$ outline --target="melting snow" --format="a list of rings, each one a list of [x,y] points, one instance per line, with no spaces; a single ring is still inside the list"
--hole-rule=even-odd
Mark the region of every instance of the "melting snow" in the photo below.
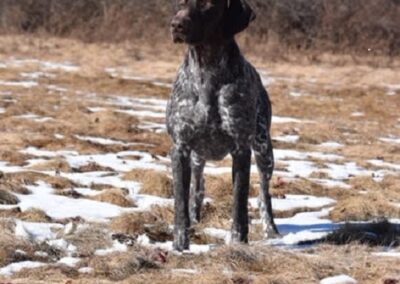
[[[298,141],[300,137],[297,135],[286,135],[282,136],[274,137],[273,140],[279,141],[281,142],[294,143]]]
[[[0,80],[0,85],[13,87],[17,87],[30,88],[38,86],[38,83],[35,81],[4,81]]]
[[[114,241],[113,244],[114,245],[110,248],[104,249],[100,249],[96,250],[95,254],[101,256],[103,256],[111,253],[118,252],[124,252],[128,250],[128,247],[124,244],[119,243],[118,241]]]
[[[25,261],[21,262],[18,262],[10,264],[9,265],[2,268],[0,268],[0,274],[8,276],[12,276],[11,275],[24,269],[29,269],[38,268],[46,265],[45,263],[29,261]]]
[[[307,207],[308,208],[317,208],[326,206],[337,202],[333,199],[325,197],[317,197],[309,195],[291,195],[287,194],[284,199],[280,199],[272,198],[272,205],[274,210],[285,211],[294,209]],[[258,198],[250,198],[249,201],[252,207],[258,208],[258,202],[259,202]]]
[[[80,258],[70,257],[63,257],[65,258],[61,258],[58,262],[59,264],[63,264],[68,266],[70,267],[74,267],[79,263],[81,259]]]
[[[357,281],[349,276],[343,274],[341,275],[335,276],[326,278],[321,280],[320,283],[321,284],[357,284]]]
[[[18,220],[16,222],[15,232],[16,236],[40,242],[46,240],[53,239],[57,236],[53,231],[53,229],[62,229],[63,225],[58,224],[46,223],[40,223],[26,222]]]
[[[53,190],[51,186],[43,182],[38,182],[37,185],[27,186],[27,188],[33,193],[28,195],[16,194],[21,201],[18,205],[22,211],[34,208],[40,209],[46,212],[46,214],[53,218],[67,218],[79,216],[89,221],[103,221],[109,218],[115,217],[127,210],[127,209],[105,202],[101,202],[85,199],[74,199],[63,196],[52,194]]]
[[[400,138],[394,137],[389,137],[387,138],[380,138],[379,140],[383,141],[384,142],[396,144],[400,144]]]
[[[379,167],[383,167],[390,168],[396,170],[400,170],[400,164],[396,164],[385,162],[381,160],[370,160],[367,162],[375,166]]]

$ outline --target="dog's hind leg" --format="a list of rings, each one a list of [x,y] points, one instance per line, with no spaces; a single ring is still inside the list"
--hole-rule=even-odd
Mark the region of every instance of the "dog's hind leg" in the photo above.
[[[260,178],[260,185],[259,206],[264,232],[266,238],[271,238],[275,237],[279,234],[276,226],[274,222],[273,214],[272,209],[271,197],[269,193],[269,186],[273,171],[274,167],[274,163],[273,150],[271,140],[269,136],[266,141],[255,151],[255,158]]]
[[[171,155],[173,175],[173,185],[175,201],[174,231],[174,239],[173,248],[179,251],[189,249],[189,229],[190,225],[189,208],[190,181],[191,177],[190,160],[190,151],[175,145],[172,148]]]
[[[204,181],[203,172],[205,164],[205,160],[193,152],[192,151],[191,158],[191,165],[192,175],[191,179],[190,198],[190,216],[192,224],[196,224],[196,223],[200,222],[201,216],[201,210],[204,198]]]

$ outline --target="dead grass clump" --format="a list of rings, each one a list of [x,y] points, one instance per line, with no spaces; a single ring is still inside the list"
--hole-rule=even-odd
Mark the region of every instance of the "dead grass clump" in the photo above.
[[[172,232],[169,227],[169,223],[163,217],[165,213],[159,209],[157,213],[156,207],[153,213],[153,210],[143,212],[127,213],[119,216],[113,219],[111,223],[111,229],[115,232],[125,234],[132,236],[138,236],[136,235],[146,234],[152,241],[163,242],[170,240],[172,240]],[[170,212],[167,212],[168,215],[172,215]],[[171,218],[172,220],[172,216],[167,218]]]
[[[78,251],[79,255],[84,256],[92,256],[97,249],[102,249],[106,247],[111,247],[112,243],[107,227],[103,224],[86,224],[79,228],[73,233],[64,236],[65,240],[71,243],[76,246]]]
[[[155,269],[159,268],[159,265],[142,252],[136,252],[131,253],[115,253],[102,257],[98,256],[93,258],[89,262],[90,267],[93,267],[96,277],[104,277],[109,279],[113,281],[120,281],[125,279],[132,275],[137,273],[140,271],[145,271],[148,269]]]
[[[298,178],[294,180],[287,180],[283,178],[273,178],[273,185],[271,189],[271,194],[274,196],[281,196],[287,194],[295,194],[312,195],[320,197],[325,197],[327,196],[335,199],[344,198],[350,195],[350,193],[348,190],[336,187],[326,187],[309,180],[302,178]]]
[[[368,176],[357,176],[352,178],[351,178],[349,182],[350,184],[354,189],[355,190],[362,191],[377,190],[381,189],[379,183],[375,182],[372,177]]]
[[[228,196],[232,195],[232,183],[231,178],[228,177],[228,175],[219,176],[215,176],[209,175],[205,177],[205,194],[216,200],[222,200],[226,198]]]
[[[103,192],[92,197],[90,198],[97,201],[106,202],[123,207],[136,207],[136,206],[133,200],[129,198],[125,192],[123,190],[115,188],[111,188],[103,191]]]
[[[76,187],[76,184],[68,179],[60,176],[50,176],[43,173],[36,172],[32,171],[27,171],[25,172],[21,172],[11,173],[6,175],[6,181],[8,181],[8,185],[12,187],[13,185],[16,186],[17,191],[21,185],[35,185],[37,181],[42,181],[50,184],[53,188],[58,189],[62,189]],[[2,184],[0,179],[0,186]],[[22,190],[24,189],[19,189]],[[10,190],[13,191],[15,190]]]
[[[220,228],[228,228],[230,225],[229,219],[230,221],[232,214],[233,202],[232,198],[227,198],[222,201],[216,201],[211,203],[207,203],[203,206],[201,214],[201,221],[199,225],[204,226],[208,226]]]
[[[2,232],[0,235],[0,266],[2,267],[14,262],[22,261],[31,259],[30,255],[33,255],[34,249],[33,245],[25,240],[21,239],[15,237],[14,232],[15,223],[9,220],[5,220],[1,219],[0,222],[0,231]]]
[[[80,167],[76,169],[76,171],[81,173],[90,172],[102,171],[107,172],[114,172],[114,169],[113,169],[109,167],[105,167],[100,165],[95,162],[89,162],[88,164],[81,166]]]
[[[13,180],[8,178],[8,175],[6,175],[4,179],[0,178],[0,190],[5,191],[21,194],[28,194],[31,192],[19,182],[13,181]]]
[[[33,166],[29,168],[35,170],[40,171],[46,171],[65,172],[71,172],[71,168],[70,166],[66,160],[62,158],[55,158],[42,163],[35,164],[34,166]]]
[[[5,205],[14,205],[19,203],[19,198],[10,192],[5,190],[1,190],[0,188],[0,204]]]
[[[157,217],[148,212],[136,212],[134,213],[126,213],[119,216],[113,219],[111,223],[111,229],[115,232],[132,235],[144,234],[145,230],[145,224],[152,224],[157,221]]]
[[[129,180],[133,180],[138,181],[142,183],[142,187],[140,193],[160,196],[161,197],[169,198],[173,197],[172,179],[164,173],[151,170],[136,169],[129,172],[124,175],[124,179]]]
[[[80,275],[76,268],[65,265],[47,265],[32,269],[24,269],[14,274],[13,277],[19,279],[29,279],[29,283],[42,283],[43,279],[45,279],[46,283],[56,283],[63,279],[62,283],[72,283],[70,279],[77,279]],[[35,278],[38,282],[33,282]]]
[[[44,211],[36,208],[32,208],[34,209],[29,209],[23,212],[20,212],[16,217],[24,221],[33,222],[37,222],[48,223],[52,222],[52,218],[47,215]]]
[[[25,164],[27,159],[28,159],[28,155],[20,153],[19,151],[15,150],[3,150],[3,148],[2,146],[0,153],[0,160],[5,161],[11,164],[11,165],[22,166]],[[13,137],[12,142],[15,143],[17,142],[13,140],[17,139]],[[2,141],[3,143],[5,142],[3,141]]]
[[[285,274],[285,279],[310,279],[314,279],[313,265],[308,259],[297,254],[280,250],[275,248],[262,246],[231,246],[223,247],[209,253],[209,257],[213,259],[217,266],[221,266],[221,269],[225,269],[229,268],[234,272],[246,272],[246,274],[253,272],[254,273],[266,275],[273,275],[275,276]]]
[[[386,220],[383,221],[363,224],[356,224],[348,223],[342,226],[338,229],[328,235],[323,241],[330,243],[337,245],[342,245],[349,244],[354,242],[371,246],[400,246],[400,225],[391,223]]]
[[[382,193],[375,193],[361,194],[356,196],[348,197],[344,199],[340,199],[332,211],[330,211],[329,217],[334,221],[367,221],[372,219],[383,218],[400,218],[400,208],[391,205]]]

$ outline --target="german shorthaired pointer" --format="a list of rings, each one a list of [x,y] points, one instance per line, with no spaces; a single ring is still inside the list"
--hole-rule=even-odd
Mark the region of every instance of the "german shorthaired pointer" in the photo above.
[[[269,131],[271,123],[271,106],[268,95],[263,86],[259,75],[253,66],[244,59],[233,36],[245,29],[255,17],[253,12],[245,0],[174,0],[176,13],[172,20],[171,29],[174,42],[188,44],[189,48],[183,64],[179,70],[167,108],[167,129],[173,140],[171,152],[175,201],[174,240],[174,249],[180,251],[189,249],[189,232],[190,224],[199,222],[204,193],[203,171],[206,160],[220,160],[230,153],[233,160],[232,174],[234,202],[231,238],[232,242],[248,242],[248,197],[252,150],[254,154],[261,180],[260,206],[266,238],[275,236],[278,232],[273,220],[269,184],[274,167],[273,152]]]

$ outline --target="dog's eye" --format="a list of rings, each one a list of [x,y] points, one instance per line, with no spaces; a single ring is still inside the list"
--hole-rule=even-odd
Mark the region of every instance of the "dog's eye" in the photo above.
[[[177,1],[177,7],[180,9],[182,9],[186,7],[187,5],[188,0],[181,0]]]
[[[198,5],[202,8],[207,9],[212,7],[213,5],[212,1],[208,0],[198,0]]]

